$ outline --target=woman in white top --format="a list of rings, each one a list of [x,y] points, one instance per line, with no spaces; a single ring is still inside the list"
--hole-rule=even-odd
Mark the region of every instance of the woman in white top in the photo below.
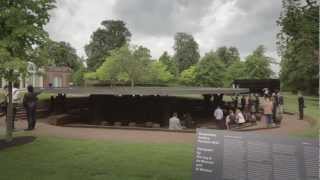
[[[172,130],[182,130],[183,128],[180,122],[180,118],[179,120],[177,113],[173,113],[173,115],[169,120],[169,129]]]
[[[236,122],[239,124],[245,123],[245,119],[242,113],[238,108],[236,111]]]

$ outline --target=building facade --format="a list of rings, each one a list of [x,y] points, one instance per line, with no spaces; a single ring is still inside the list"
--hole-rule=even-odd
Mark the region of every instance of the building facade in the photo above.
[[[71,69],[67,67],[51,67],[37,68],[35,64],[31,63],[28,63],[28,68],[27,66],[28,73],[27,77],[19,77],[19,79],[17,83],[19,84],[19,88],[24,88],[28,86],[28,85],[32,85],[34,87],[46,88],[51,87],[69,87],[71,83]],[[1,82],[1,86],[2,88],[7,85],[7,82],[2,77]]]

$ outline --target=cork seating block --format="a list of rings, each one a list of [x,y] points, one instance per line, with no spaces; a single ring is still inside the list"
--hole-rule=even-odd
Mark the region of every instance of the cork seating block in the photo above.
[[[153,123],[151,122],[145,122],[145,127],[150,127],[150,129],[153,125]]]
[[[129,122],[128,126],[131,127],[136,127],[136,123],[134,122]]]
[[[107,121],[103,121],[102,120],[101,125],[105,126],[109,126],[110,124],[111,123]]]
[[[153,123],[152,126],[152,128],[160,128],[160,124],[156,123]]]
[[[122,122],[114,122],[114,126],[122,126]]]

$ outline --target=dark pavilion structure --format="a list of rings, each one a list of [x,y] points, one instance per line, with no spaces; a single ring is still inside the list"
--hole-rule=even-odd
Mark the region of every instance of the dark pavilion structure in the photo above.
[[[52,113],[75,113],[81,117],[83,123],[88,124],[100,124],[104,122],[108,125],[112,125],[119,122],[123,127],[133,123],[138,126],[142,126],[147,122],[158,124],[161,127],[167,127],[169,119],[173,112],[177,112],[180,116],[186,113],[190,114],[196,123],[202,121],[208,120],[212,115],[213,110],[219,105],[223,107],[227,103],[223,101],[223,95],[239,95],[249,93],[249,89],[243,88],[222,88],[200,87],[130,87],[117,86],[113,87],[80,87],[58,88],[45,88],[40,90],[47,93],[57,94],[57,96],[51,98],[50,109]]]

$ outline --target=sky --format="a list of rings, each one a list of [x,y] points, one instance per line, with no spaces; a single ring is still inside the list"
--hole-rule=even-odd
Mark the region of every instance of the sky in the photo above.
[[[124,21],[127,27],[132,34],[131,40],[131,44],[142,45],[150,49],[153,58],[158,58],[164,51],[168,51],[171,55],[173,54],[174,36],[176,32],[185,32],[193,35],[199,46],[200,54],[202,55],[221,46],[233,46],[237,47],[242,58],[244,58],[251,53],[259,45],[265,45],[268,55],[279,61],[276,48],[276,36],[279,31],[279,28],[276,23],[281,11],[281,0],[176,0],[80,0],[57,0],[56,8],[50,12],[51,16],[50,22],[47,24],[46,29],[53,40],[69,42],[77,51],[80,56],[85,56],[84,47],[90,40],[90,36],[99,27],[102,21],[111,19]],[[279,67],[273,66],[273,70],[277,72]]]

